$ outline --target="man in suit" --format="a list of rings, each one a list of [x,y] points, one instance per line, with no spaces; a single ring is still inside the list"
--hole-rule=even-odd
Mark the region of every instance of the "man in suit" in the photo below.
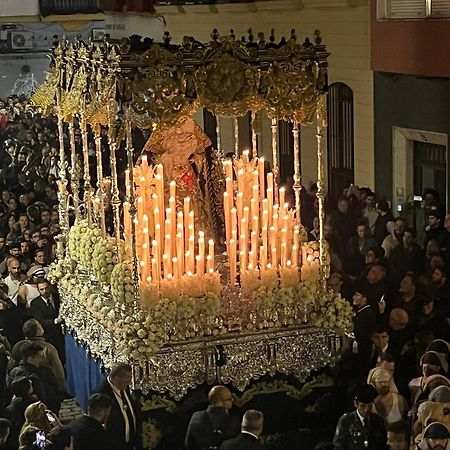
[[[30,312],[31,316],[40,322],[45,331],[44,338],[56,348],[62,361],[64,361],[64,338],[62,332],[62,325],[64,322],[64,317],[59,316],[57,307],[51,294],[51,288],[49,282],[43,279],[38,279],[37,286],[40,296],[32,300]]]
[[[210,405],[205,411],[198,411],[193,414],[189,423],[185,439],[185,450],[217,450],[224,440],[232,438],[238,435],[240,429],[238,420],[228,412],[233,407],[233,396],[229,389],[224,386],[219,385],[213,387],[208,394],[208,398]]]
[[[97,393],[90,396],[88,403],[88,414],[73,420],[68,425],[74,440],[74,450],[90,450],[107,449],[111,450],[115,449],[115,444],[109,431],[104,426],[107,422],[111,412],[113,401],[110,397],[104,394]]]
[[[259,438],[262,433],[264,420],[263,413],[257,410],[247,410],[243,417],[240,435],[235,438],[224,441],[219,450],[258,450],[262,449]]]
[[[356,313],[354,319],[354,333],[357,346],[357,354],[355,372],[359,377],[365,377],[367,374],[370,367],[370,361],[372,350],[372,344],[371,337],[375,329],[376,323],[376,315],[372,308],[367,301],[367,297],[362,291],[358,291],[352,296],[353,304],[356,308]]]
[[[387,450],[387,438],[385,426],[382,418],[376,414],[371,413],[374,401],[377,396],[377,392],[373,386],[366,384],[355,389],[354,404],[356,410],[341,416],[338,422],[333,440],[333,444],[337,450],[360,450],[364,449],[375,450]]]
[[[106,422],[106,429],[110,432],[114,442],[116,450],[138,450],[142,448],[139,419],[140,417],[138,406],[134,401],[131,395],[130,386],[132,379],[132,369],[130,365],[123,363],[118,363],[113,366],[107,379],[96,388],[95,393],[100,393],[109,396],[112,400],[111,412]]]

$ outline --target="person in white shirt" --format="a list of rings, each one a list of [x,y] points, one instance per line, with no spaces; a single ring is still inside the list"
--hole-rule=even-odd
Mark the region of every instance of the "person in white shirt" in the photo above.
[[[18,293],[20,287],[23,283],[25,279],[25,275],[22,274],[20,270],[21,266],[20,262],[17,258],[11,257],[7,262],[8,276],[3,280],[8,287],[8,296],[15,305],[17,305]]]

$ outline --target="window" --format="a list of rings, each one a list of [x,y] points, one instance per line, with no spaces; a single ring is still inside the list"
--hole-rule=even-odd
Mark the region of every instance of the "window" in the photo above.
[[[347,187],[354,182],[354,120],[353,91],[349,86],[343,83],[334,83],[329,86],[327,102],[328,114],[327,144],[328,146],[328,166],[329,194],[332,200],[336,200],[342,193],[343,189]]]
[[[437,18],[450,18],[450,0],[378,0],[377,5],[377,17],[379,20],[388,19],[414,19]]]

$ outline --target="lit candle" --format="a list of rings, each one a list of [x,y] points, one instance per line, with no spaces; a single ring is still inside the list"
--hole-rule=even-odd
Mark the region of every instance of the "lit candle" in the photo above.
[[[244,163],[244,164],[248,164],[249,162],[249,150],[244,150],[242,153],[242,159]]]
[[[279,204],[283,206],[284,206],[285,202],[285,188],[283,187],[282,186],[279,190]]]
[[[204,233],[203,231],[199,231],[198,248],[198,254],[197,269],[196,273],[202,275],[204,274],[204,256],[205,250]]]
[[[282,267],[284,267],[286,266],[287,256],[287,250],[286,245],[287,244],[283,243],[281,245],[281,263]]]
[[[207,267],[207,273],[209,273],[211,269],[215,268],[214,267],[214,256],[215,258],[214,251],[214,240],[210,239],[208,242],[208,248]]]
[[[232,161],[233,160],[229,159],[223,162],[225,170],[225,177],[228,178],[233,178],[233,168]]]
[[[189,243],[188,247],[189,259],[189,272],[190,270],[193,274],[195,271],[195,256],[194,252],[195,242],[195,238],[193,235],[189,237]]]
[[[179,264],[178,266],[178,261],[177,257],[173,257],[172,260],[172,265],[174,277],[175,279],[179,279],[181,275],[180,276]]]
[[[260,270],[266,270],[267,264],[267,252],[266,248],[262,245],[259,250],[260,250]]]
[[[260,200],[262,200],[265,196],[265,181],[264,183],[265,178],[264,163],[264,159],[265,158],[261,157],[258,160],[258,166],[259,182],[260,196]]]
[[[272,267],[276,269],[278,268],[278,264],[277,249],[276,247],[272,247],[271,252],[271,261]]]
[[[165,234],[165,240],[164,251],[167,255],[169,259],[168,263],[170,267],[171,265],[172,254],[171,252],[172,246],[171,239],[171,235],[169,234]],[[172,270],[169,270],[170,273],[172,273]]]
[[[258,241],[258,236],[256,232],[252,230],[251,235],[251,253],[253,254],[253,258],[250,258],[249,262],[255,267],[257,266],[258,252],[258,246],[259,248]]]
[[[239,222],[242,218],[243,216],[243,193],[239,191],[236,197],[236,203],[237,215]]]
[[[231,284],[235,284],[236,280],[236,242],[234,239],[230,239],[229,245],[230,251],[230,256],[229,260],[230,268],[230,282]]]
[[[188,241],[189,237],[188,232],[189,223],[190,203],[190,198],[185,196],[184,201],[184,225],[185,231],[184,235],[185,243],[185,248],[189,247],[188,246]]]
[[[142,157],[141,162],[141,166],[142,172],[144,176],[147,174],[148,168],[148,159],[146,154],[145,153]]]
[[[262,250],[261,257],[262,259],[263,257],[266,263],[264,266],[264,270],[266,267],[267,263],[267,259],[268,239],[268,231],[267,227],[263,227],[262,230],[262,244],[260,248],[261,252]]]
[[[268,214],[269,226],[272,226],[273,210],[273,189],[269,188],[267,190],[267,201],[268,207],[267,205]]]
[[[169,197],[173,197],[175,200],[176,196],[176,183],[175,181],[171,181],[169,184]]]
[[[245,191],[245,187],[244,182],[245,182],[244,175],[245,171],[242,169],[240,169],[237,174],[237,188],[239,192],[243,192]]]
[[[156,263],[154,275],[152,274],[153,281],[154,280],[159,282],[159,281],[161,277],[161,264],[159,254],[159,243],[156,239],[152,241],[152,256]]]
[[[232,208],[231,211],[231,228],[232,237],[233,239],[233,234],[234,232],[236,236],[237,234],[237,213],[236,208]]]
[[[179,270],[180,274],[184,274],[184,241],[183,232],[183,228],[182,226],[177,228],[179,232],[176,234],[176,253],[177,261],[179,266]]]
[[[298,266],[298,246],[294,245],[292,247],[292,256],[291,254],[292,266],[293,268],[297,268]]]
[[[226,241],[227,247],[229,243],[229,241],[231,238],[231,214],[229,201],[228,196],[229,198],[228,192],[224,192],[224,215],[225,223]]]

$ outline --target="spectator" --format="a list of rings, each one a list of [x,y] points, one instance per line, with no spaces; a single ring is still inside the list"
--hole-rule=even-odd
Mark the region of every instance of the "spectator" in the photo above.
[[[374,236],[375,240],[379,246],[381,246],[385,238],[389,233],[388,228],[388,224],[392,223],[391,227],[395,220],[393,215],[390,209],[388,202],[384,200],[379,200],[376,207],[379,214],[374,226]]]
[[[406,400],[399,394],[394,382],[392,374],[382,368],[377,367],[371,370],[368,376],[367,383],[372,385],[377,391],[378,395],[374,401],[375,411],[384,419],[386,426],[405,419],[408,408]]]
[[[389,424],[387,428],[387,443],[390,450],[408,450],[409,446],[409,441],[410,431],[409,424],[405,421],[401,420],[396,422]]]
[[[29,344],[29,342],[33,342],[44,349],[44,362],[46,366],[50,368],[56,379],[58,385],[61,391],[65,391],[65,380],[64,369],[56,349],[53,345],[45,340],[44,335],[44,330],[40,322],[35,319],[28,319],[23,326],[23,332],[25,339],[15,344],[11,352],[11,358],[9,366],[11,369],[20,363],[23,347]]]
[[[68,425],[74,440],[74,450],[92,450],[104,448],[107,449],[113,449],[115,445],[112,439],[111,433],[105,427],[111,412],[113,402],[110,396],[98,393],[93,395],[89,398],[88,405],[88,414],[74,420]]]
[[[418,449],[423,450],[449,450],[450,446],[449,447],[450,434],[446,427],[442,424],[438,422],[434,422],[428,426],[425,430],[423,434],[423,438],[419,445],[418,444]]]
[[[74,450],[73,445],[73,440],[72,435],[70,429],[66,426],[61,426],[50,431],[50,432],[47,436],[49,441],[48,450]]]
[[[129,388],[132,377],[132,369],[128,364],[120,363],[113,366],[107,379],[96,389],[95,393],[103,394],[109,396],[112,400],[111,412],[106,422],[106,428],[110,433],[116,445],[117,450],[140,449],[142,445],[140,441],[140,415],[138,406],[132,397]]]
[[[61,326],[64,322],[64,318],[58,315],[58,305],[56,305],[51,292],[50,283],[44,279],[37,280],[37,285],[40,295],[31,301],[30,315],[41,323],[45,333],[44,335],[46,340],[52,344],[58,351],[60,357],[64,355],[64,341]]]
[[[369,385],[359,386],[355,391],[354,400],[355,411],[345,414],[339,419],[333,441],[335,448],[339,450],[360,450],[366,448],[373,450],[382,450],[387,449],[387,441],[386,430],[383,421],[378,415],[371,412],[375,400],[377,396],[377,392],[373,386]]]
[[[239,433],[239,425],[232,414],[228,413],[233,405],[233,397],[230,391],[224,386],[213,386],[208,395],[210,406],[204,411],[199,411],[194,413],[190,420],[185,440],[185,450],[201,450],[207,448],[219,447],[223,441],[236,437]]]
[[[406,222],[403,218],[399,217],[395,220],[394,226],[388,227],[393,229],[384,239],[382,243],[382,247],[385,253],[385,257],[389,260],[391,252],[396,248],[403,245],[403,235],[406,228]]]
[[[222,450],[258,450],[263,448],[259,441],[259,438],[262,433],[264,417],[260,411],[256,410],[249,410],[245,412],[242,420],[241,431],[240,435],[232,439],[226,440],[223,442],[220,448]]]
[[[4,418],[0,418],[0,449],[5,449],[10,433],[11,428],[11,424],[8,420]]]
[[[36,395],[38,399],[48,405],[51,410],[58,414],[61,402],[61,394],[57,386],[56,380],[51,370],[45,364],[44,351],[42,347],[30,341],[27,345],[23,345],[22,352],[22,357],[18,366],[12,369],[8,376],[8,387],[11,388],[12,383],[18,379],[23,378],[31,379],[33,387],[33,391]]]

